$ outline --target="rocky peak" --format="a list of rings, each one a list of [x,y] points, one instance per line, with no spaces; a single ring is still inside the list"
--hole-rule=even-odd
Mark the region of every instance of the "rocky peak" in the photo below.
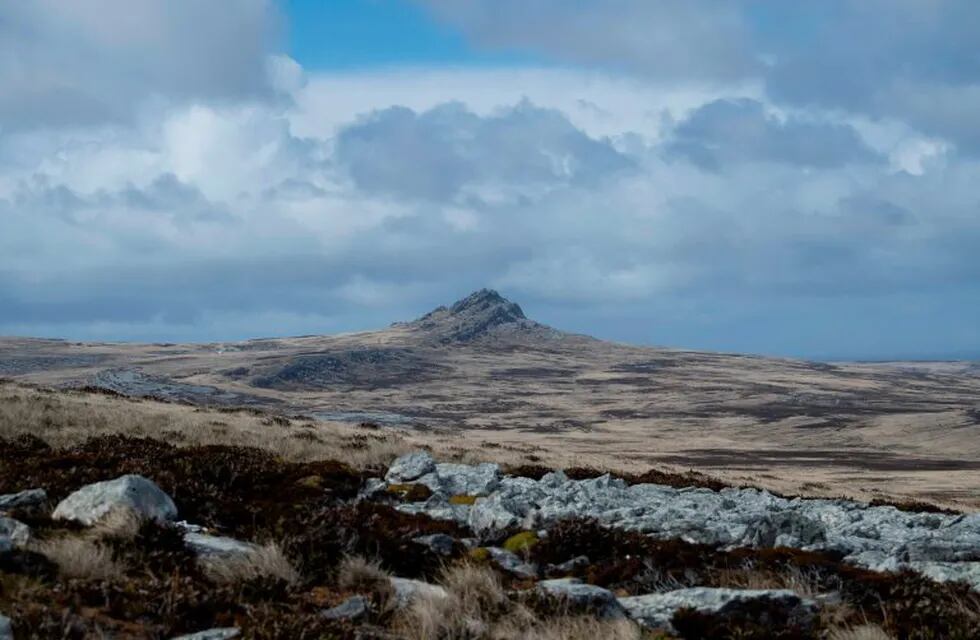
[[[471,294],[453,304],[448,310],[451,315],[458,316],[478,316],[493,317],[499,321],[496,323],[513,322],[526,318],[520,306],[516,303],[509,301],[494,290],[484,288]]]
[[[533,329],[540,326],[527,318],[519,305],[506,299],[497,292],[490,289],[481,289],[456,302],[449,307],[441,306],[413,322],[408,326],[430,333],[443,342],[468,342],[498,331]]]

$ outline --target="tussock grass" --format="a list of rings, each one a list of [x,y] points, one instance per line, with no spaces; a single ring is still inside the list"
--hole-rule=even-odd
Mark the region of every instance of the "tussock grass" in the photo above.
[[[199,562],[206,576],[214,582],[222,584],[235,584],[261,578],[277,579],[289,584],[295,584],[299,579],[299,574],[277,544],[269,543],[256,549],[247,555],[216,556],[203,558]]]
[[[262,449],[291,462],[308,462],[318,460],[342,460],[354,468],[369,469],[385,466],[398,456],[425,445],[393,431],[368,432],[354,425],[309,421],[287,423],[271,419],[268,415],[245,410],[232,412],[140,399],[134,399],[80,391],[50,390],[9,382],[0,382],[0,438],[11,439],[26,435],[39,437],[54,448],[70,447],[102,434],[157,438],[178,446],[237,445]]]
[[[862,625],[857,627],[830,629],[828,636],[828,640],[893,640],[893,637],[887,633],[880,627],[876,625]]]
[[[370,596],[383,605],[393,602],[394,592],[390,582],[390,574],[382,568],[379,562],[359,556],[348,556],[343,559],[338,566],[336,579],[338,587]]]
[[[401,636],[411,640],[451,639],[528,640],[638,640],[641,636],[639,627],[628,620],[602,621],[590,616],[566,615],[560,612],[545,618],[509,597],[497,574],[490,569],[482,566],[465,563],[445,568],[438,582],[446,589],[448,597],[419,597],[394,616],[393,627]]]
[[[59,574],[66,578],[101,580],[113,580],[122,575],[125,567],[114,559],[112,552],[107,546],[89,537],[83,536],[67,536],[38,542],[31,545],[32,550],[42,554],[57,565]]]

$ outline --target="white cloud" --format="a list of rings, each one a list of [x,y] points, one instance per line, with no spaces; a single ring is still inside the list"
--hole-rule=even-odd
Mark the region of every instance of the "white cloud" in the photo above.
[[[803,331],[856,307],[886,314],[888,307],[867,302],[892,297],[959,309],[958,317],[942,319],[951,335],[963,336],[980,310],[960,301],[980,280],[975,251],[980,242],[975,192],[980,164],[943,135],[924,132],[895,114],[880,117],[805,100],[774,101],[738,59],[729,67],[711,53],[692,78],[637,66],[650,55],[639,41],[604,50],[596,35],[579,57],[597,63],[629,54],[631,75],[594,68],[408,69],[327,74],[304,70],[264,41],[269,5],[248,0],[217,36],[219,42],[249,41],[243,49],[211,62],[204,27],[230,11],[223,5],[138,3],[134,12],[102,24],[91,15],[39,17],[33,8],[8,8],[0,34],[15,34],[0,49],[22,51],[25,20],[64,46],[22,57],[40,79],[70,91],[74,114],[16,81],[0,108],[16,129],[0,135],[0,333],[44,333],[94,337],[213,338],[351,329],[383,325],[480,286],[495,285],[559,325],[573,307],[583,313],[580,329],[614,337],[651,339],[650,316],[682,337],[691,325],[710,333],[729,323],[757,323],[756,337],[789,318]],[[201,75],[183,79],[175,71],[188,63],[174,34],[184,29]],[[632,326],[607,330],[605,307],[637,319]],[[211,86],[201,82],[229,65],[239,70]],[[146,60],[126,61],[143,38],[148,43]],[[796,305],[815,297],[827,306],[809,314]],[[120,111],[85,111],[104,98]],[[39,95],[43,110],[15,111]],[[76,75],[76,64],[113,61]],[[8,62],[0,77],[22,81]]]

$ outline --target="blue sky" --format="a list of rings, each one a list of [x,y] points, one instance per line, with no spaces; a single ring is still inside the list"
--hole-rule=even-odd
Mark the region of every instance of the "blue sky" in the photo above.
[[[435,21],[424,7],[403,0],[291,0],[284,6],[288,22],[288,54],[308,69],[324,71],[345,70],[349,71],[380,66],[395,67],[409,65],[485,65],[530,63],[530,57],[513,52],[485,51],[473,46],[459,31]]]
[[[217,4],[178,0],[39,0],[0,6],[0,322],[0,333],[100,340],[203,341],[374,328],[416,316],[488,285],[521,304],[532,317],[558,327],[629,342],[831,359],[980,358],[980,60],[980,6],[971,1],[811,0],[781,3],[746,0],[231,0]]]

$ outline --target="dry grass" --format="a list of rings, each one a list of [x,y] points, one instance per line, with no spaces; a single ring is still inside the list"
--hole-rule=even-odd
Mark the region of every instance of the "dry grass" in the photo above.
[[[797,567],[789,567],[779,572],[761,571],[748,566],[742,569],[719,571],[715,577],[719,586],[724,587],[742,589],[784,589],[791,590],[803,597],[812,598],[828,591],[819,587],[819,578]]]
[[[138,513],[128,508],[113,508],[89,528],[85,534],[89,539],[97,540],[112,537],[124,539],[134,539],[144,521]]]
[[[374,596],[379,602],[386,602],[391,600],[393,593],[390,581],[390,574],[383,569],[378,561],[366,559],[360,556],[348,556],[341,561],[337,570],[337,584],[340,588]]]
[[[266,415],[245,411],[229,412],[140,399],[132,399],[75,391],[54,391],[8,382],[0,382],[0,438],[13,438],[24,435],[38,436],[53,447],[73,446],[96,436],[118,434],[133,437],[150,437],[165,440],[179,446],[202,446],[218,444],[231,444],[261,448],[290,461],[301,462],[329,459],[342,460],[357,468],[374,468],[388,464],[396,457],[426,444],[391,431],[367,431],[353,425],[312,421],[292,422],[289,427],[277,424]]]
[[[66,578],[113,580],[123,574],[124,567],[114,559],[111,550],[100,542],[84,536],[68,536],[66,537],[37,542],[32,545],[32,550],[44,555],[57,565],[60,574]]]
[[[229,584],[244,582],[259,578],[271,578],[278,579],[290,584],[296,583],[299,579],[299,574],[286,557],[278,545],[271,543],[260,547],[245,556],[234,555],[210,557],[199,560],[200,564],[208,578],[217,583]]]
[[[893,637],[887,633],[877,625],[863,625],[856,627],[832,629],[828,635],[828,640],[893,640]]]
[[[572,616],[560,614],[544,619],[525,607],[510,600],[497,575],[488,568],[469,564],[448,567],[438,581],[446,590],[448,597],[418,597],[396,615],[392,626],[408,640],[457,639],[515,640],[519,639],[542,640],[596,640],[600,638],[615,640],[636,640],[641,637],[640,630],[634,623],[625,620],[602,621],[590,616]]]

